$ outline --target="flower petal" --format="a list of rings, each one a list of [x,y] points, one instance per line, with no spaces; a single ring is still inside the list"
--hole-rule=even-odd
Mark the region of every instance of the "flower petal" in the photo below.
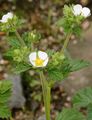
[[[75,16],[80,15],[82,10],[82,6],[79,4],[75,5],[73,7],[73,12]]]
[[[35,66],[37,66],[35,64],[36,56],[36,52],[32,52],[29,56],[29,60],[32,65]]]
[[[32,52],[29,56],[29,60],[33,60],[32,61],[36,60],[36,52]]]
[[[13,17],[13,13],[9,12],[8,11],[7,16],[8,18],[12,19]]]
[[[7,19],[12,19],[13,17],[13,13],[9,12],[7,14],[3,15],[2,20],[1,18],[0,22],[5,23],[9,20]]]
[[[85,6],[82,10],[82,15],[85,17],[87,17],[91,15],[90,9],[86,7]]]
[[[48,58],[48,57],[47,53],[40,51],[38,51],[38,55],[40,59],[44,60]]]
[[[48,58],[44,61],[43,66],[44,67],[47,65],[49,58]]]
[[[1,22],[5,22],[3,23],[7,22],[7,15],[4,15],[2,18]]]

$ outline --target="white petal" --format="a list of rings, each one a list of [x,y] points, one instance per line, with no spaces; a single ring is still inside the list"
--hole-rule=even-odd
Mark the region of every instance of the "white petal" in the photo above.
[[[79,4],[75,5],[73,7],[73,12],[75,16],[80,15],[82,10],[82,6]]]
[[[48,58],[48,57],[47,53],[40,51],[38,51],[38,55],[40,59],[44,60]]]
[[[90,9],[86,7],[85,6],[82,10],[82,15],[85,17],[87,17],[91,15]]]
[[[49,59],[48,58],[44,61],[43,66],[44,68],[47,64]]]
[[[13,17],[13,13],[9,12],[8,11],[7,16],[8,18],[12,19]]]
[[[8,14],[3,15],[2,20],[1,18],[0,22],[5,23],[9,20],[7,19],[12,19],[13,18],[13,14],[10,12],[6,13]]]
[[[7,15],[4,15],[2,18],[1,22],[7,22]]]
[[[36,67],[35,61],[31,60],[30,59],[30,63],[35,67]]]
[[[36,52],[32,52],[29,56],[29,60],[32,65],[35,66],[37,66],[35,64],[36,56]]]
[[[29,59],[34,61],[35,59],[36,61],[36,52],[32,52],[29,56]]]

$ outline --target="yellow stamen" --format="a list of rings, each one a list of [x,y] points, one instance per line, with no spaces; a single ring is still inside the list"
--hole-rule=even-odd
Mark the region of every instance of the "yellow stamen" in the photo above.
[[[37,57],[35,61],[35,65],[38,66],[43,66],[43,64],[44,60],[43,60],[38,57]]]

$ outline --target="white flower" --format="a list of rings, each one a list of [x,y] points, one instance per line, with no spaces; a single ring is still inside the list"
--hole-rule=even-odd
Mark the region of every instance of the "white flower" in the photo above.
[[[8,22],[8,20],[13,18],[13,13],[9,12],[7,14],[3,15],[2,20],[1,18],[0,22],[4,23]]]
[[[91,15],[90,9],[86,7],[85,6],[82,10],[82,14],[85,18]]]
[[[86,18],[87,17],[91,15],[90,9],[86,7],[82,7],[81,5],[77,4],[78,5],[74,5],[73,8],[73,12],[75,16],[81,15]]]
[[[34,67],[45,67],[47,64],[49,59],[47,53],[45,52],[40,51],[36,52],[32,52],[29,56],[29,60]]]
[[[75,16],[80,15],[82,10],[82,6],[78,4],[73,7],[73,12]]]

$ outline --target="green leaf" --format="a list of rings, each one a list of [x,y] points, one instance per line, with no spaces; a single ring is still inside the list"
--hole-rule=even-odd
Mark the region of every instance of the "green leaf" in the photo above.
[[[87,120],[92,120],[92,104],[89,104],[88,107],[87,116]]]
[[[8,102],[11,95],[11,91],[12,85],[11,81],[7,80],[3,80],[1,81],[0,82],[0,118],[9,118],[11,116],[11,112],[8,106]]]
[[[7,102],[11,94],[11,85],[12,87],[11,81],[5,80],[1,81],[0,82],[0,103],[2,103]]]
[[[72,60],[71,63],[71,72],[76,71],[89,66],[91,64],[87,61],[81,60]]]
[[[4,52],[4,58],[11,61],[13,60],[14,52],[13,53],[14,49],[10,48],[8,51],[7,50],[5,54]]]
[[[14,36],[10,36],[9,38],[8,36],[8,42],[10,46],[14,48],[18,48],[22,46],[21,45],[18,39]]]
[[[65,107],[61,113],[60,112],[56,120],[85,120],[85,117],[81,114],[83,113],[81,113],[75,109],[73,108],[65,109]]]
[[[81,90],[78,91],[74,96],[72,100],[73,101],[73,105],[76,107],[85,107],[92,103],[92,88],[90,87],[86,87],[88,88],[85,88]]]
[[[31,67],[32,66],[26,63],[17,63],[19,64],[15,64],[15,68],[12,70],[17,74],[18,74],[26,71],[30,69]]]
[[[5,105],[1,106],[0,104],[0,118],[4,119],[5,118],[9,118],[11,116],[11,112],[9,108],[10,107],[5,106],[7,105],[3,106]]]
[[[63,75],[62,72],[57,69],[52,69],[54,70],[50,70],[48,71],[49,77],[49,79],[52,80],[57,81],[55,80],[59,81],[63,79]]]

